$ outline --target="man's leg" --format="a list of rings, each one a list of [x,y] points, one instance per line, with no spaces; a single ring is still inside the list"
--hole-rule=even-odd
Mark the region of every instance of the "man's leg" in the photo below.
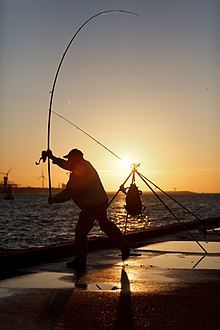
[[[104,209],[100,211],[97,217],[97,219],[100,225],[100,228],[105,232],[103,233],[107,234],[121,251],[122,253],[122,260],[124,260],[128,258],[130,253],[130,250],[124,236],[118,227],[112,222],[108,220],[107,215],[106,209]]]
[[[82,210],[79,215],[79,220],[76,226],[75,231],[75,246],[76,258],[79,262],[87,264],[86,263],[88,249],[87,236],[94,224],[95,218],[90,212],[86,210]]]

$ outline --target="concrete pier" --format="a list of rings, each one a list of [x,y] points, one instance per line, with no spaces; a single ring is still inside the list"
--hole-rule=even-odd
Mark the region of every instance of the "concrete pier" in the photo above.
[[[18,264],[1,272],[0,291],[0,330],[49,329],[171,329],[175,330],[208,329],[216,330],[220,328],[220,315],[219,311],[220,291],[220,251],[219,230],[214,231],[208,231],[206,240],[196,228],[192,232],[206,250],[206,255],[196,243],[190,240],[186,232],[180,232],[151,237],[137,245],[133,244],[131,257],[123,263],[119,252],[115,247],[108,247],[100,249],[92,249],[88,256],[88,263],[86,271],[81,273],[66,268],[65,264],[69,256],[58,256],[46,261],[20,265]]]

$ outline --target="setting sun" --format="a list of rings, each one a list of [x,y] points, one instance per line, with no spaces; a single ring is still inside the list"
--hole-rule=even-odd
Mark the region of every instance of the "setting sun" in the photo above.
[[[120,166],[123,168],[127,168],[131,167],[132,162],[130,158],[128,157],[126,157],[122,159],[120,163]]]

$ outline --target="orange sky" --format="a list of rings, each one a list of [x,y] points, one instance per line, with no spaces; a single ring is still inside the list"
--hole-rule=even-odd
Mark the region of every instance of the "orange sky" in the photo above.
[[[168,1],[138,1],[111,1],[111,8],[130,10],[140,14],[139,18],[129,15],[116,14],[99,17],[88,24],[79,34],[68,53],[62,67],[55,92],[53,109],[97,139],[121,158],[128,157],[132,162],[141,163],[140,172],[165,190],[190,190],[198,192],[220,192],[220,158],[219,145],[220,137],[219,124],[220,120],[219,103],[219,32],[218,1],[193,0],[184,2]],[[47,147],[47,120],[50,91],[55,73],[63,51],[78,28],[87,18],[100,11],[109,9],[108,5],[95,1],[84,6],[81,1],[28,1],[19,1],[2,1],[0,39],[1,45],[0,112],[1,119],[0,146],[1,159],[0,172],[6,172],[12,168],[8,178],[18,184],[25,186],[41,186],[40,178],[42,171],[47,178],[47,165],[35,166],[41,151]],[[67,153],[69,149],[77,147],[83,151],[85,156],[97,169],[107,190],[117,190],[130,172],[130,168],[123,167],[118,159],[92,140],[59,117],[52,115],[51,132],[51,147],[57,157]],[[69,179],[64,170],[52,166],[52,182],[55,187]],[[138,184],[143,190],[148,188],[143,182],[137,180]]]

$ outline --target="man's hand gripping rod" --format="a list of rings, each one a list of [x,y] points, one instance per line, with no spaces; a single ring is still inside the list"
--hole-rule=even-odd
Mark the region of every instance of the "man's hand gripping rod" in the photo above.
[[[44,150],[41,152],[41,156],[38,162],[36,160],[35,164],[37,165],[41,164],[40,163],[42,159],[43,163],[45,163],[48,156],[48,152]]]

